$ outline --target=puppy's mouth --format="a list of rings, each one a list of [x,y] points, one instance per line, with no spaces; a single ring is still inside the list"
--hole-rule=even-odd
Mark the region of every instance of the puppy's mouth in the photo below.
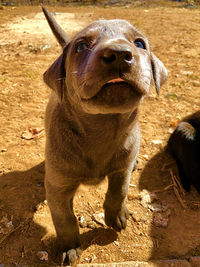
[[[128,104],[131,99],[139,96],[138,89],[133,85],[121,78],[116,78],[110,80],[103,85],[96,95],[91,98],[96,104],[102,105],[113,106],[117,106],[121,105]]]

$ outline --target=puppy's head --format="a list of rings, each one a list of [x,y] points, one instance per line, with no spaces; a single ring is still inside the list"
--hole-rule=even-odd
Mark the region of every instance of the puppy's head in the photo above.
[[[92,114],[123,113],[130,112],[137,108],[144,96],[148,94],[153,79],[158,94],[161,86],[167,77],[167,71],[162,63],[150,50],[148,40],[135,28],[125,20],[99,20],[90,24],[65,45],[62,54],[44,74],[44,80],[57,94],[60,101],[64,102],[67,98],[73,105],[77,106],[86,112]]]

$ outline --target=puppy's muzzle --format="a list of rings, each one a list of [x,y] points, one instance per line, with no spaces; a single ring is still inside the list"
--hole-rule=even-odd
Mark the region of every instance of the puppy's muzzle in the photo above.
[[[95,48],[91,54],[88,64],[89,68],[87,70],[88,76],[83,77],[89,82],[86,82],[84,87],[80,94],[83,101],[84,100],[92,100],[94,105],[103,106],[122,106],[122,102],[127,103],[131,102],[133,104],[137,100],[143,96],[146,92],[142,86],[137,81],[137,75],[134,75],[136,71],[137,66],[136,61],[139,57],[136,50],[132,46],[129,42],[123,39],[117,39],[119,38],[100,42],[98,46]],[[91,79],[91,73],[93,73],[93,77],[95,77],[97,82],[95,85],[90,81],[95,79]],[[133,98],[132,102],[129,100]]]

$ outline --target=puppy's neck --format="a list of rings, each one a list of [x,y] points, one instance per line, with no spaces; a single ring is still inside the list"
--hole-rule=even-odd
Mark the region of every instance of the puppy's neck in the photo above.
[[[98,133],[96,132],[100,129],[107,129],[111,131],[122,132],[123,132],[128,129],[126,128],[130,126],[132,127],[138,122],[137,117],[138,119],[138,110],[137,108],[131,112],[120,114],[122,113],[102,114],[93,114],[87,113],[78,106],[74,105],[69,101],[65,98],[64,102],[60,103],[62,115],[66,118],[67,121],[73,121],[75,124],[77,129],[80,133],[85,135],[86,133],[91,132]]]

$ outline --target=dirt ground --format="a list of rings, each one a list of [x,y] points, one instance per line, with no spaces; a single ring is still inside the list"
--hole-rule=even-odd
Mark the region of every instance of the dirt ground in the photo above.
[[[49,7],[50,11],[56,12],[56,19],[69,35],[73,34],[89,22],[99,18],[122,18],[128,20],[147,35],[150,41],[152,50],[164,63],[168,69],[169,75],[168,82],[161,88],[160,97],[157,96],[153,87],[149,96],[143,103],[140,109],[140,119],[142,138],[138,168],[132,175],[131,183],[127,203],[131,215],[126,229],[119,234],[108,228],[100,221],[94,218],[94,214],[104,212],[102,207],[107,185],[107,181],[95,187],[81,188],[75,198],[75,214],[79,219],[83,252],[80,263],[97,263],[120,262],[135,260],[145,261],[159,259],[185,259],[191,256],[200,255],[200,197],[194,188],[188,193],[183,191],[177,183],[177,170],[174,162],[165,149],[168,138],[178,120],[200,108],[200,31],[200,9],[183,8],[174,3],[173,7],[148,6],[132,8],[111,7],[107,8],[93,7]],[[23,132],[30,127],[34,129],[44,125],[44,114],[50,91],[43,83],[42,74],[61,52],[45,20],[40,7],[6,7],[0,11],[0,117],[1,124],[0,131],[0,263],[9,264],[28,264],[35,266],[40,263],[51,265],[51,261],[41,261],[38,256],[39,251],[49,251],[54,234],[54,230],[45,197],[44,186],[44,157],[45,135],[29,140],[21,138]]]

